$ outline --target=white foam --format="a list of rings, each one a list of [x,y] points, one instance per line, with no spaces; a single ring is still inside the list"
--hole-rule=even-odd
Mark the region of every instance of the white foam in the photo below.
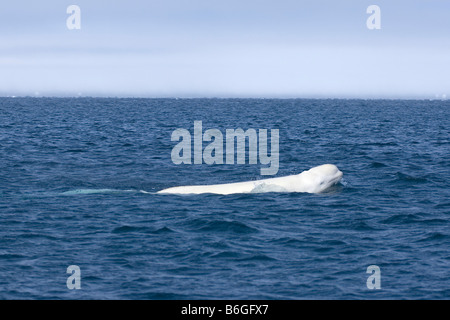
[[[103,194],[114,193],[133,192],[137,192],[134,190],[127,190],[107,189],[77,189],[75,190],[68,191],[61,193],[64,195],[69,195],[88,194]]]

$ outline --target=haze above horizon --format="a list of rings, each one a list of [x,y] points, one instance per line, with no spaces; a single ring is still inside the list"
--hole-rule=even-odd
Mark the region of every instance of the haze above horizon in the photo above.
[[[450,94],[450,21],[447,14],[450,10],[450,2],[438,0],[424,1],[347,1],[339,3],[329,0],[311,2],[290,0],[274,1],[261,0],[214,2],[203,0],[187,1],[135,1],[132,5],[125,1],[75,1],[81,10],[81,30],[69,30],[66,25],[68,3],[50,0],[37,2],[21,1],[0,5],[0,96],[52,96],[143,97],[304,98],[393,98],[446,99]],[[377,4],[381,9],[381,30],[369,30],[366,25],[368,5]]]

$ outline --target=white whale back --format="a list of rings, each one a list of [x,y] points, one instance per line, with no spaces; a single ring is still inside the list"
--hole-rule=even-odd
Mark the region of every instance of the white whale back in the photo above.
[[[341,180],[343,174],[335,165],[329,164],[325,164],[320,166],[315,167],[296,175],[258,180],[233,183],[210,185],[186,186],[174,187],[162,190],[156,193],[163,194],[195,194],[210,193],[228,195],[226,194],[245,193],[280,192],[296,192],[319,193],[327,189]]]

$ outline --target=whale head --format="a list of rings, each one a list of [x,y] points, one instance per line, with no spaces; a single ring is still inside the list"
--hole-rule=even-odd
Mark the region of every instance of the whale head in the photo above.
[[[307,191],[305,192],[319,193],[338,183],[342,179],[343,174],[335,165],[331,164],[325,164],[313,168],[300,174],[302,177],[302,184],[306,187]]]

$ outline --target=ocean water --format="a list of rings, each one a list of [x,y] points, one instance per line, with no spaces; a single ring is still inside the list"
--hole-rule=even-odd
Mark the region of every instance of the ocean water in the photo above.
[[[258,99],[126,99],[92,98],[0,98],[0,299],[449,299],[450,289],[450,101]],[[172,163],[171,152],[176,143],[171,141],[171,133],[178,128],[193,130],[194,120],[202,120],[204,129],[280,129],[279,176],[294,174],[325,163],[334,163],[344,174],[344,181],[321,194],[275,192],[231,195],[157,195],[155,191],[179,185],[208,184],[260,179],[261,165],[192,165]],[[381,289],[369,289],[366,283],[370,264],[380,267]],[[81,271],[81,289],[68,290],[69,265],[78,265]]]

